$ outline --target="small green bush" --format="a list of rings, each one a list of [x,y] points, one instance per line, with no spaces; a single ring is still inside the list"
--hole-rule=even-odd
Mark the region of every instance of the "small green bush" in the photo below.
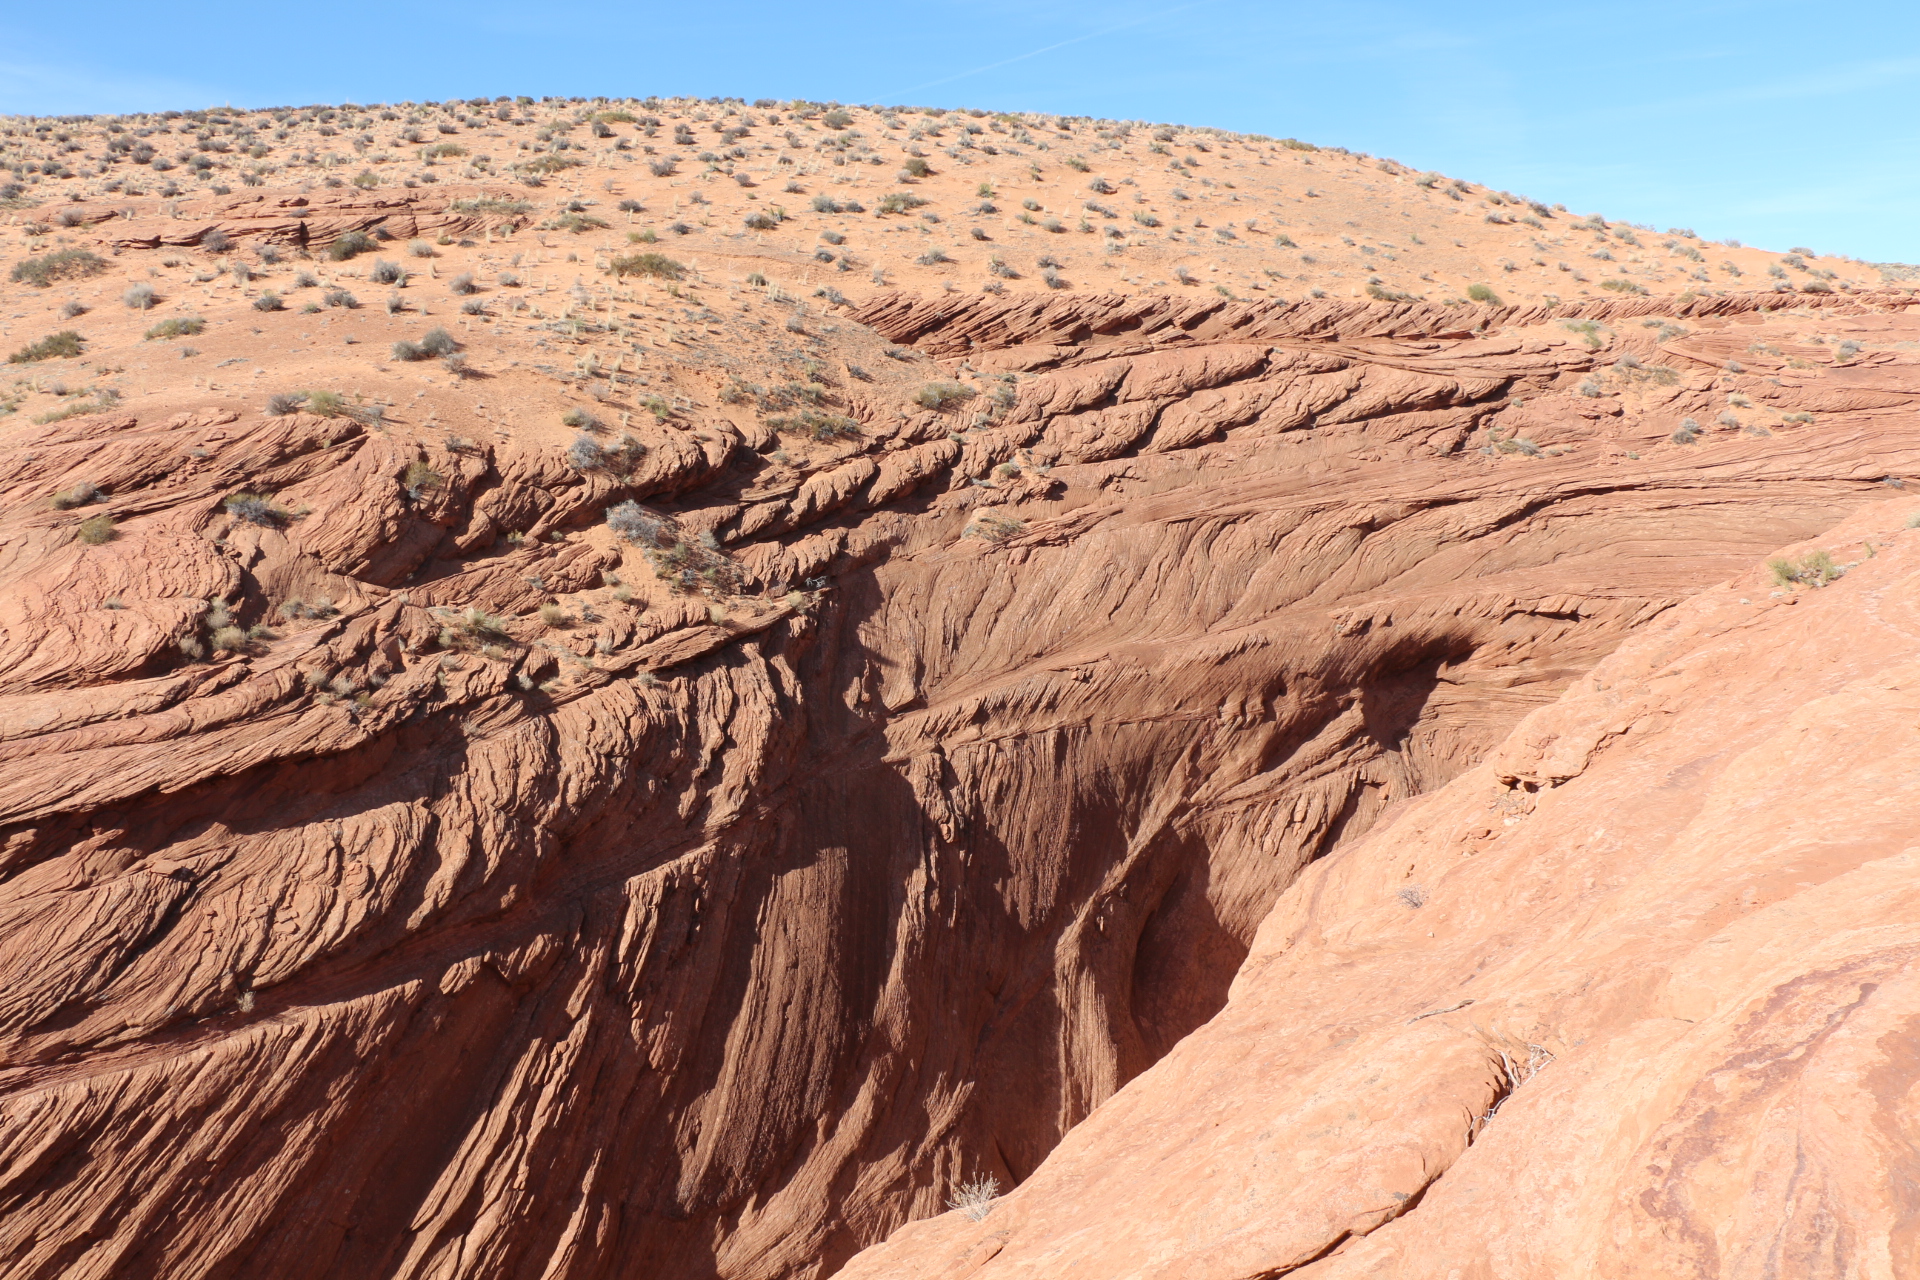
[[[1634,282],[1623,279],[1609,279],[1601,282],[1601,287],[1609,291],[1633,295],[1646,295],[1648,291],[1642,286]]]
[[[1788,558],[1771,559],[1767,562],[1776,586],[1798,584],[1816,587],[1824,587],[1844,575],[1845,569],[1835,564],[1829,552],[1817,549],[1796,560]]]
[[[1473,302],[1499,306],[1500,300],[1496,293],[1487,285],[1483,283],[1475,283],[1468,288],[1467,293],[1468,298]]]
[[[564,230],[577,235],[590,230],[605,229],[610,224],[598,218],[580,212],[569,212],[553,219],[545,229]]]
[[[85,339],[74,330],[63,330],[22,348],[9,357],[9,363],[17,364],[34,362],[55,358],[70,358],[83,354]]]
[[[223,505],[233,518],[265,527],[280,528],[293,518],[293,513],[275,504],[270,496],[241,492],[232,495],[225,499]]]
[[[427,332],[419,342],[402,340],[394,343],[392,349],[392,358],[401,361],[418,361],[451,355],[459,349],[459,344],[444,328],[436,327]]]
[[[92,546],[102,545],[117,536],[113,517],[105,513],[100,513],[82,521],[78,527],[78,536],[84,544]]]
[[[378,247],[378,242],[370,235],[362,231],[350,231],[339,236],[329,245],[328,256],[332,261],[342,261],[350,259],[361,253],[372,251]]]
[[[532,211],[533,205],[525,201],[504,197],[477,197],[452,201],[449,207],[452,212],[472,214],[521,215]]]
[[[962,535],[967,538],[977,538],[997,542],[1003,542],[1023,532],[1026,527],[1025,521],[1019,518],[995,512],[986,512],[979,515]]]
[[[767,419],[767,425],[784,434],[802,434],[816,440],[827,440],[861,435],[860,423],[850,417],[811,410],[803,410],[796,414],[775,416]]]
[[[1603,327],[1597,322],[1588,320],[1562,322],[1564,328],[1580,335],[1588,349],[1597,350],[1603,345],[1600,337]]]
[[[609,269],[618,279],[630,276],[644,276],[676,282],[684,277],[685,269],[680,263],[658,252],[646,252],[614,258]]]
[[[477,640],[501,641],[510,639],[510,635],[502,619],[488,614],[477,608],[470,608],[458,617],[456,625],[460,631]]]
[[[350,412],[345,397],[339,392],[327,390],[309,392],[306,401],[306,410],[311,413],[328,418],[344,416]]]
[[[416,459],[408,464],[402,476],[402,484],[416,499],[424,491],[444,486],[444,477],[424,461]]]
[[[148,329],[143,336],[145,340],[171,339],[176,337],[198,335],[205,330],[205,321],[197,317],[184,317],[165,320]]]
[[[110,388],[101,388],[94,391],[92,400],[76,399],[62,406],[36,416],[34,422],[44,425],[77,417],[107,411],[116,407],[119,398],[117,393]]]
[[[973,398],[977,393],[974,388],[951,382],[928,383],[914,397],[914,403],[924,408],[938,412]]]
[[[85,249],[65,249],[40,257],[23,260],[12,268],[11,279],[18,283],[30,283],[39,287],[47,287],[57,280],[88,278],[107,271],[108,263],[97,255]]]

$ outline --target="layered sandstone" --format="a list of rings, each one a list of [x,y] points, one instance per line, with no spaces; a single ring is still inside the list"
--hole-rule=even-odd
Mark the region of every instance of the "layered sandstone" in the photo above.
[[[0,1266],[10,1276],[818,1277],[853,1273],[1271,1275],[1320,1268],[1494,1266],[1530,1203],[1567,1205],[1524,1265],[1605,1270],[1618,1257],[1740,1273],[1694,1226],[1734,1212],[1740,1260],[1795,1198],[1766,1180],[1812,1128],[1763,1099],[1702,1113],[1725,1065],[1792,1038],[1856,998],[1820,965],[1882,964],[1901,898],[1841,892],[1854,934],[1823,924],[1847,871],[1901,808],[1865,763],[1817,792],[1841,797],[1831,858],[1799,835],[1812,750],[1892,675],[1920,328],[1904,292],[1613,299],[1555,309],[1132,293],[969,295],[884,291],[767,334],[794,304],[724,274],[690,271],[671,288],[599,278],[534,308],[485,278],[477,314],[416,278],[389,315],[252,313],[254,284],[206,283],[204,353],[152,372],[151,316],[97,315],[84,371],[128,393],[76,415],[46,386],[0,429]],[[1855,1118],[1821,1155],[1828,1205],[1894,1167],[1903,1044],[1892,1024],[1828,1037],[1854,1056],[1790,1104]],[[296,223],[447,233],[440,266],[483,266],[499,225],[459,226],[452,198],[379,210],[360,196],[220,210],[212,226],[297,253]],[[1754,566],[1778,547],[1860,563],[1821,589],[1767,586]],[[1644,1210],[1663,1169],[1744,1144],[1710,1191]],[[443,316],[470,368],[387,361],[379,353]],[[114,292],[177,249],[130,224],[113,272],[83,287]],[[1018,1190],[980,1222],[941,1212],[957,1184],[982,1173]],[[333,415],[261,412],[267,390],[341,388]],[[560,411],[599,414],[601,458],[577,452]],[[1867,1197],[1847,1242],[1880,1232],[1898,1203]],[[534,253],[523,271],[587,274],[593,264]]]
[[[1785,590],[1758,565],[1670,610],[1518,727],[1488,759],[1299,876],[1264,922],[1223,1011],[1070,1133],[1033,1176],[976,1221],[956,1212],[907,1228],[841,1273],[850,1276],[1872,1276],[1908,1275],[1915,1251],[1915,1025],[1920,949],[1912,802],[1920,541],[1910,500],[1875,506],[1786,555],[1837,548],[1851,564],[1839,583]]]

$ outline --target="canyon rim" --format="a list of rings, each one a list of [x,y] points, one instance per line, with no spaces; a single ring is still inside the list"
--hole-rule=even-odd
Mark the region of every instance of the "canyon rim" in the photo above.
[[[1296,140],[1082,118],[758,100],[497,99],[3,121],[0,441],[0,1273],[10,1276],[813,1280],[824,1277],[1908,1277],[1920,1272],[1920,848],[1914,844],[1920,339],[1912,268],[1703,241]]]

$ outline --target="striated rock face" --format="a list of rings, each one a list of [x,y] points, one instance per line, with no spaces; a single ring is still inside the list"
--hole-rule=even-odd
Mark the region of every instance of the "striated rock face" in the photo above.
[[[123,217],[110,208],[86,211],[96,241],[117,251],[200,245],[215,230],[239,245],[269,244],[322,249],[343,233],[377,229],[388,239],[424,236],[475,234],[496,227],[516,227],[525,223],[524,205],[502,198],[483,188],[442,189],[424,197],[403,190],[389,194],[341,193],[296,194],[285,190],[196,201],[190,211],[175,206],[175,216]],[[509,210],[505,213],[472,211],[468,205]]]
[[[1786,593],[1756,567],[1666,613],[1518,728],[1489,758],[1301,875],[1267,917],[1223,1011],[1075,1129],[1028,1181],[976,1222],[957,1212],[912,1226],[856,1260],[843,1276],[1899,1276],[1909,1271],[1920,1204],[1912,1171],[1919,1133],[1920,848],[1914,845],[1916,639],[1920,639],[1920,535],[1908,526],[1912,500],[1854,517],[1789,556],[1832,547],[1856,563],[1838,584]]]
[[[1266,1275],[1302,1265],[1491,1273],[1754,1267],[1783,1220],[1849,1266],[1898,1207],[1883,1190],[1844,1231],[1829,1209],[1904,1151],[1898,850],[1862,833],[1900,822],[1895,745],[1833,740],[1863,765],[1826,780],[1814,743],[1893,688],[1909,500],[1883,480],[1920,474],[1904,296],[1814,299],[1799,317],[1764,313],[1765,297],[1596,306],[1608,345],[1542,312],[1345,305],[1195,307],[1162,299],[874,300],[859,319],[938,358],[994,409],[968,417],[848,394],[860,432],[777,474],[758,465],[766,442],[722,415],[635,430],[647,453],[628,473],[570,468],[545,444],[457,442],[330,417],[109,413],[11,430],[0,455],[0,962],[0,1270],[10,1276],[823,1277],[981,1172],[1022,1188],[979,1223],[948,1213],[859,1258],[852,1274]],[[1846,520],[1877,556],[1805,601],[1768,595],[1754,562]],[[1872,337],[1876,352],[1727,375],[1719,340],[1787,342],[1808,317]],[[664,579],[601,518],[630,499],[670,551]],[[1551,1235],[1524,1229],[1527,1204],[1573,1204]],[[1846,839],[1820,844],[1825,793],[1851,815]],[[254,521],[223,504],[243,488],[279,505]],[[84,479],[106,495],[74,510],[47,503]],[[115,517],[113,541],[82,542],[79,516]],[[1660,347],[1645,318],[1686,319],[1689,335]]]

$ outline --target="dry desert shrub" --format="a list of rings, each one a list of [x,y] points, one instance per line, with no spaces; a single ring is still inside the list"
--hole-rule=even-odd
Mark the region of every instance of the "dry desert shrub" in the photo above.
[[[9,363],[19,364],[36,362],[48,359],[76,357],[83,354],[85,339],[74,330],[63,330],[26,346],[9,356]]]
[[[47,287],[57,280],[81,279],[99,275],[108,269],[106,261],[90,251],[82,249],[64,249],[36,258],[24,259],[12,268],[10,278],[17,283],[30,283],[39,287]]]
[[[92,503],[103,496],[101,490],[91,482],[82,481],[67,490],[55,494],[51,501],[54,508],[60,510],[66,510]]]
[[[335,262],[348,260],[361,253],[370,251],[378,247],[378,242],[369,234],[359,231],[352,231],[343,234],[335,239],[328,248],[328,257]]]
[[[178,317],[163,321],[146,330],[143,336],[144,340],[161,340],[200,334],[205,328],[205,321],[197,317]]]
[[[293,517],[293,513],[279,506],[267,495],[243,492],[231,495],[223,501],[223,506],[233,518],[268,528],[283,528]]]
[[[974,388],[952,382],[937,382],[925,385],[914,397],[914,403],[925,409],[940,412],[974,397],[977,393]]]
[[[1847,570],[1835,564],[1830,553],[1824,550],[1816,550],[1798,558],[1778,558],[1767,561],[1775,585],[1784,586],[1796,584],[1817,587],[1825,586],[1842,577]]]
[[[990,1214],[993,1203],[999,1198],[999,1183],[992,1175],[981,1174],[956,1187],[947,1202],[949,1208],[963,1213],[971,1221],[982,1221]]]
[[[658,252],[643,252],[636,254],[614,258],[610,264],[610,272],[617,277],[638,276],[674,281],[682,279],[686,271],[682,264]]]
[[[90,546],[101,545],[113,539],[117,535],[113,517],[105,513],[100,513],[81,522],[77,531],[80,542]]]

